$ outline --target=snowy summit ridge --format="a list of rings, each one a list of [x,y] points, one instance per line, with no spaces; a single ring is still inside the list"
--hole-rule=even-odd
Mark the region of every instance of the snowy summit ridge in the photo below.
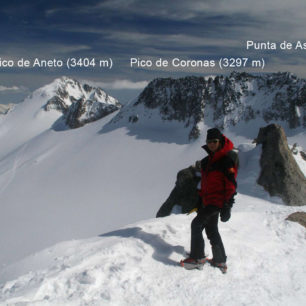
[[[238,125],[256,121],[256,129],[273,121],[285,125],[286,129],[295,129],[306,126],[306,84],[304,79],[300,79],[290,73],[277,73],[258,75],[234,72],[227,76],[222,75],[208,78],[191,76],[178,79],[166,78],[158,78],[149,83],[133,104],[124,109],[114,118],[113,123],[125,121],[127,116],[129,126],[150,120],[157,111],[164,122],[181,122],[189,132],[189,139],[195,139],[201,134],[201,123],[215,125],[222,129],[233,128]]]
[[[114,98],[110,96],[99,87],[93,87],[87,84],[82,85],[76,80],[65,77],[55,80],[51,85],[52,90],[54,94],[47,102],[44,106],[45,111],[56,110],[63,114],[67,125],[72,128],[76,128],[82,126],[87,123],[97,120],[117,110],[121,107],[120,103]],[[47,86],[46,90],[51,87]]]

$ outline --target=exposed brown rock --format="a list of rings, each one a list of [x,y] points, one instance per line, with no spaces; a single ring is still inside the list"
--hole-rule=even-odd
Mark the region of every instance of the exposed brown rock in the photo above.
[[[293,222],[297,222],[306,228],[306,212],[296,212],[292,214],[287,217],[286,220],[292,221]]]

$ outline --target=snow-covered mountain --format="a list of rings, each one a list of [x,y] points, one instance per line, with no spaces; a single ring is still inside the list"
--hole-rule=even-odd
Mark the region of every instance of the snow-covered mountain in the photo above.
[[[23,101],[22,103],[15,105],[14,109],[4,116],[0,117],[0,135],[6,144],[2,149],[0,153],[0,158],[41,133],[51,128],[55,130],[61,130],[83,126],[84,124],[98,120],[115,111],[121,107],[120,103],[114,98],[110,96],[98,87],[93,87],[89,85],[67,77],[61,77],[46,85],[36,90]]]
[[[220,99],[215,102],[216,108],[205,100],[191,104],[199,94],[196,86],[191,90],[185,84],[187,104],[183,98],[176,105],[171,97],[167,110],[157,98],[165,99],[162,93],[158,94],[149,85],[133,103],[100,119],[76,129],[64,128],[70,110],[80,101],[103,101],[96,89],[87,89],[79,82],[65,78],[59,79],[37,90],[26,100],[0,119],[0,204],[0,304],[60,305],[113,304],[117,305],[164,304],[163,296],[169,305],[202,305],[204,297],[211,304],[241,304],[265,304],[271,302],[275,305],[302,305],[305,299],[304,238],[304,229],[299,225],[283,220],[292,212],[306,209],[284,206],[279,198],[271,198],[256,182],[260,172],[259,161],[261,147],[251,143],[257,135],[259,126],[266,125],[261,110],[272,108],[271,97],[279,91],[287,93],[290,85],[273,81],[270,90],[260,91],[259,80],[269,80],[269,76],[250,77],[248,90],[256,86],[256,98],[250,94],[239,98],[230,113],[214,117],[224,100]],[[171,216],[161,220],[139,221],[154,217],[174,186],[177,172],[205,156],[201,147],[207,128],[224,123],[224,132],[240,150],[241,165],[238,179],[239,189],[231,222],[221,225],[229,260],[229,275],[223,276],[208,266],[204,271],[186,271],[174,265],[189,249],[190,223],[192,216]],[[298,107],[300,127],[290,130],[289,121],[281,121],[289,135],[288,142],[301,150],[306,147],[305,129],[302,124],[304,104]],[[233,126],[230,120],[237,109],[247,109],[247,105],[256,110],[254,119],[247,121],[241,119]],[[198,84],[198,78],[186,78],[181,80],[168,80],[174,87],[190,80],[189,86]],[[199,137],[189,142],[188,138],[195,124],[200,129]],[[296,159],[305,174],[305,162],[298,153]],[[194,112],[204,102],[205,112]],[[154,98],[149,105],[148,90]],[[294,85],[294,76],[287,74],[290,81]],[[105,104],[117,105],[115,101],[108,100]],[[150,84],[166,81],[158,78]],[[297,86],[305,82],[296,78]],[[195,115],[203,116],[198,123]],[[53,248],[49,246],[67,240]],[[75,240],[96,237],[85,240]]]
[[[121,107],[120,103],[114,98],[110,96],[100,88],[91,87],[90,85],[86,84],[81,85],[77,80],[71,79],[63,76],[61,79],[55,81],[54,95],[47,102],[44,106],[45,111],[56,110],[64,114],[63,118],[65,122],[69,127],[74,128],[80,127],[87,123],[98,120],[111,113],[117,110]]]
[[[44,107],[46,111],[47,110],[55,109],[63,113],[67,112],[70,106],[77,101],[81,99],[84,100],[90,100],[94,102],[98,102],[107,104],[111,105],[114,104],[118,104],[118,101],[112,97],[108,95],[100,88],[94,88],[87,84],[80,85],[82,84],[75,79],[71,79],[66,77],[61,78],[56,80],[44,90],[48,91],[53,86],[54,96],[49,99],[48,100]]]
[[[306,128],[306,82],[289,73],[279,73],[256,75],[234,72],[227,76],[219,76],[206,78],[202,77],[188,77],[177,79],[166,78],[153,80],[132,104],[122,109],[112,122],[113,126],[128,126],[132,134],[136,125],[145,127],[152,124],[153,118],[158,118],[158,125],[168,125],[172,122],[180,123],[188,132],[185,142],[197,138],[201,134],[203,123],[224,129],[228,128],[235,132],[239,129],[239,133],[250,138],[254,129],[258,130],[262,126],[272,122],[281,124],[291,134],[297,134]],[[251,128],[245,130],[246,126]]]

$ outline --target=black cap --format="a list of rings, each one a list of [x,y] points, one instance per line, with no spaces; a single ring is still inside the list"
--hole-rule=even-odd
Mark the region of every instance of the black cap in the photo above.
[[[206,140],[208,140],[217,139],[222,140],[222,133],[218,130],[220,129],[214,128],[207,130],[207,136]]]

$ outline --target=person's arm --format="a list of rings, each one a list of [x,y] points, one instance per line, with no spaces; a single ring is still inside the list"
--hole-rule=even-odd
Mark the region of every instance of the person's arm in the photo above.
[[[226,163],[225,172],[225,203],[224,201],[223,207],[220,214],[221,220],[222,222],[226,222],[230,219],[231,215],[231,209],[235,201],[234,196],[236,195],[237,181],[236,183],[237,172],[237,168],[234,163],[230,160]]]
[[[233,200],[234,197],[236,193],[237,185],[236,176],[237,178],[237,168],[232,160],[228,159],[225,166],[225,203],[226,203],[230,204]]]

